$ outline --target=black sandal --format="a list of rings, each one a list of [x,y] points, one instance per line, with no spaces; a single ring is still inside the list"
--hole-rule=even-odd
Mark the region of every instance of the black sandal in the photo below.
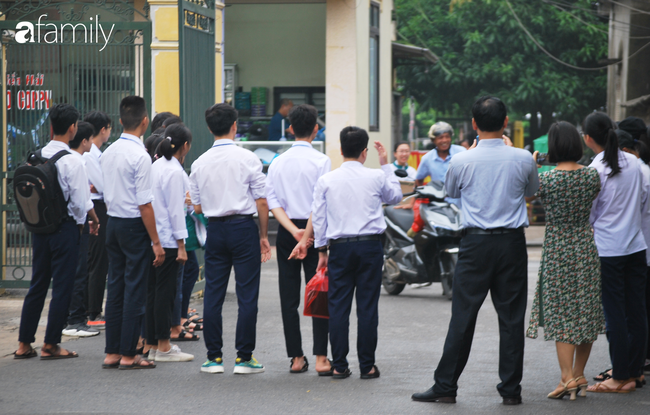
[[[379,378],[380,376],[380,372],[377,366],[375,365],[373,365],[373,367],[375,371],[372,373],[361,374],[360,377],[362,379],[372,379]]]
[[[291,369],[293,367],[293,363],[295,358],[291,358],[290,366],[290,373],[296,374],[297,373],[303,373],[307,371],[309,366],[308,360],[307,359],[305,355],[304,357],[304,363],[301,369],[297,370],[295,370]]]
[[[50,360],[63,359],[76,358],[80,356],[76,352],[67,350],[68,349],[63,349],[58,345],[54,348],[42,348],[40,351],[45,352],[50,354],[50,356],[44,356],[41,354],[40,360]],[[69,353],[65,355],[61,354],[62,349]]]
[[[595,377],[593,377],[594,380],[600,382],[604,381],[608,379],[612,378],[612,375],[608,373],[608,372],[612,370],[611,368],[609,369],[607,369]]]
[[[176,338],[171,337],[170,340],[177,341],[177,342],[182,341],[197,341],[199,340],[199,336],[193,333],[190,333],[184,330],[183,330],[178,334],[180,335]],[[190,335],[192,336],[189,338],[185,336]]]
[[[36,351],[33,347],[30,347],[30,350],[24,353],[20,354],[17,353],[17,349],[13,354],[15,359],[27,359],[37,357],[38,355]]]
[[[330,364],[330,370],[328,371],[321,372],[317,372],[318,374],[318,376],[329,377],[333,376],[334,372],[334,369],[332,360],[328,359],[328,360]]]
[[[188,331],[192,330],[193,331],[203,331],[203,326],[201,323],[197,323],[189,319],[184,323],[181,325]],[[195,327],[190,327],[189,328],[190,324],[195,324]]]
[[[343,373],[333,373],[332,377],[334,378],[332,379],[344,379],[350,377],[352,373],[348,367]]]
[[[190,321],[192,323],[201,324],[204,322],[202,317],[196,318],[197,319],[192,319],[192,317],[198,316],[198,313],[190,317],[188,314],[188,321]]]

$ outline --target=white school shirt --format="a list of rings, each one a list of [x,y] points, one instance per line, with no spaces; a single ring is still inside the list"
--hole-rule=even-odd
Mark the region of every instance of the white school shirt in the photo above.
[[[396,161],[388,165],[391,167],[391,168],[394,173],[398,169],[406,171],[407,175],[408,176],[404,178],[398,177],[398,180],[410,180],[415,181],[417,172],[416,169],[411,166],[407,165],[405,169],[404,166],[398,166],[397,162]]]
[[[308,219],[310,215],[314,189],[318,178],[331,171],[331,162],[328,156],[313,148],[309,142],[303,141],[298,141],[287,151],[273,160],[269,168],[266,183],[267,202],[270,210],[281,207],[290,219]]]
[[[57,171],[57,178],[63,193],[64,199],[68,201],[67,208],[68,213],[75,221],[79,225],[84,225],[87,213],[93,207],[87,208],[90,201],[88,181],[81,156],[69,148],[68,144],[58,141],[51,140],[41,151],[41,155],[45,158],[52,158],[56,153],[65,150],[72,154],[61,157],[55,164]]]
[[[191,166],[190,183],[190,193],[193,205],[201,205],[203,213],[206,217],[220,217],[232,215],[247,215],[256,213],[257,209],[255,200],[266,197],[265,186],[265,176],[262,172],[262,164],[259,158],[250,151],[235,145],[233,140],[229,139],[215,140],[213,146],[196,160]]]
[[[594,238],[600,257],[615,257],[629,255],[646,249],[646,245],[641,228],[643,215],[647,214],[648,204],[648,195],[650,185],[644,176],[636,156],[618,150],[618,161],[621,172],[613,177],[607,177],[611,170],[603,161],[604,152],[598,153],[590,165],[598,170],[601,182],[601,191],[593,202],[590,219],[594,232]]]
[[[642,232],[647,246],[650,247],[650,212],[646,211],[642,213]],[[641,168],[642,173],[648,183],[650,183],[650,166],[646,165],[641,159],[637,159]],[[650,267],[650,249],[646,249],[646,262]]]
[[[366,168],[358,161],[349,161],[342,164],[340,168],[324,175],[318,180],[314,192],[312,210],[312,221],[315,238],[315,247],[321,247],[327,245],[329,240],[348,237],[380,234],[384,232],[386,228],[383,212],[382,203],[397,204],[403,199],[401,187],[397,178],[388,164],[381,167],[381,170]]]
[[[86,170],[88,177],[89,183],[94,186],[98,193],[91,193],[91,200],[103,200],[103,179],[100,161],[102,154],[101,150],[94,144],[92,144],[90,151],[83,154],[83,159],[85,160]]]
[[[123,133],[121,137],[110,146],[102,155],[100,161],[104,183],[104,200],[107,206],[107,212],[109,216],[123,218],[136,218],[141,217],[139,206],[148,204],[153,201],[153,195],[151,175],[151,159],[139,137]]]
[[[163,248],[174,249],[178,248],[177,240],[185,240],[188,236],[185,219],[185,173],[179,161],[174,156],[169,160],[163,157],[153,163],[151,171],[153,186],[154,199],[152,203],[155,214],[156,226],[160,241]]]

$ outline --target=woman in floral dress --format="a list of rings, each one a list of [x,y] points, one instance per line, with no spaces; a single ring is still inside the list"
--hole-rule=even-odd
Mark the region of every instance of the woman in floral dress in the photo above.
[[[589,218],[593,201],[600,191],[600,177],[595,168],[584,168],[576,162],[583,156],[582,141],[576,127],[566,122],[552,124],[548,134],[549,161],[557,163],[557,169],[540,174],[540,187],[538,193],[545,207],[547,224],[537,287],[531,312],[530,325],[527,332],[527,337],[536,338],[538,334],[538,327],[544,327],[544,339],[555,341],[561,373],[561,383],[548,397],[556,400],[570,394],[572,401],[579,390],[581,396],[586,396],[587,381],[584,376],[584,369],[591,351],[592,344],[600,333],[604,332],[604,318],[602,308],[600,262]]]

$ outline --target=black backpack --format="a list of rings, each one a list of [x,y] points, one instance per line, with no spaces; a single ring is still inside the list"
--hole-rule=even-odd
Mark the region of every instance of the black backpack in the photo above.
[[[48,234],[57,231],[62,222],[68,219],[67,202],[64,197],[58,178],[55,162],[64,156],[71,153],[66,150],[59,151],[50,159],[42,158],[41,149],[33,153],[29,153],[25,162],[15,170],[13,179],[14,197],[20,214],[20,218],[28,231],[39,234]]]

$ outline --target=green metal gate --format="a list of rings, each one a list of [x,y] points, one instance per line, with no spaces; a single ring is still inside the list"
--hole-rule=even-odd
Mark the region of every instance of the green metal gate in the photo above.
[[[210,147],[214,139],[208,130],[205,121],[205,110],[215,104],[215,0],[179,0],[178,4],[179,16],[179,54],[180,116],[193,133],[193,146],[185,161],[185,166],[189,167],[194,160],[200,156],[205,149]]]
[[[32,258],[31,235],[23,228],[14,201],[10,181],[17,165],[23,161],[27,153],[45,145],[50,140],[50,129],[47,114],[52,104],[67,102],[74,105],[83,115],[91,110],[101,110],[110,115],[113,121],[112,141],[121,133],[119,121],[119,103],[123,97],[134,94],[143,96],[150,105],[151,89],[151,23],[148,18],[148,9],[138,11],[127,0],[104,0],[49,2],[21,0],[6,8],[0,5],[0,11],[7,20],[0,22],[2,62],[3,111],[2,116],[2,175],[2,231],[1,238],[2,260],[2,276],[0,288],[28,288],[30,283]]]

